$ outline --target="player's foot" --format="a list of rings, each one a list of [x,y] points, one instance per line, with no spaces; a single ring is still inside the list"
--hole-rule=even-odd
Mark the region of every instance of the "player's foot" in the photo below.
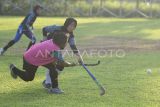
[[[0,48],[0,55],[3,55],[4,53],[4,49],[2,48]]]
[[[53,88],[49,90],[49,93],[56,94],[61,94],[65,92],[58,88]]]
[[[51,88],[51,84],[49,83],[45,83],[46,81],[45,79],[42,83],[43,87],[47,89],[50,89]]]
[[[17,77],[17,75],[13,72],[13,68],[16,66],[12,64],[11,63],[9,67],[10,69],[10,73],[12,77],[12,78],[16,79]]]

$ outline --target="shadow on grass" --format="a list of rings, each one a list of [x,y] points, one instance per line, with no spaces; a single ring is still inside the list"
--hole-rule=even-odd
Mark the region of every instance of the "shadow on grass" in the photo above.
[[[38,87],[41,83],[37,82],[39,83],[35,83],[32,85],[33,84],[28,84],[30,85],[26,87],[26,84],[25,87],[17,87],[17,88],[5,93],[4,91],[4,93],[0,93],[0,105],[4,107],[10,107],[8,106],[16,107],[20,107],[24,105],[25,106],[38,106],[36,105],[43,106],[41,105],[42,103],[44,107],[46,103],[47,106],[49,104],[47,104],[50,100],[54,102],[58,97],[60,95],[50,94],[46,91],[48,90],[43,89],[43,87]],[[22,83],[21,83],[22,85],[24,84]]]

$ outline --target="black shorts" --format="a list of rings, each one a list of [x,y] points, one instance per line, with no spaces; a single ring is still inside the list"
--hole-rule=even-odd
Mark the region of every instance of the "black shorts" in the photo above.
[[[27,71],[36,71],[38,67],[39,66],[35,66],[33,65],[28,63],[24,58],[23,56],[23,69]]]

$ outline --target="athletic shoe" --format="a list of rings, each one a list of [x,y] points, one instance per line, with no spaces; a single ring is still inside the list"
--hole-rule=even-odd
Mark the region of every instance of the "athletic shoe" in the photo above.
[[[13,68],[16,66],[14,64],[10,64],[9,69],[10,67],[10,73],[12,77],[12,78],[16,79],[17,77],[17,75],[13,72]]]
[[[65,92],[58,88],[53,88],[49,90],[49,93],[56,94],[61,94]]]
[[[51,84],[49,83],[46,84],[45,81],[46,81],[45,79],[42,83],[43,87],[47,89],[50,89],[51,88]]]
[[[3,55],[4,51],[4,49],[2,48],[0,48],[0,55]]]

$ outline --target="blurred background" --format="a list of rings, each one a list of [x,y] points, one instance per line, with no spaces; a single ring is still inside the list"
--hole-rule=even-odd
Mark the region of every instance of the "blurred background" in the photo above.
[[[160,17],[160,0],[0,0],[0,15],[26,15],[28,11],[28,9],[31,9],[33,5],[38,3],[42,5],[44,7],[43,16],[66,16],[89,17],[93,16],[98,17],[96,16],[113,17],[144,17],[149,18],[156,17]]]

